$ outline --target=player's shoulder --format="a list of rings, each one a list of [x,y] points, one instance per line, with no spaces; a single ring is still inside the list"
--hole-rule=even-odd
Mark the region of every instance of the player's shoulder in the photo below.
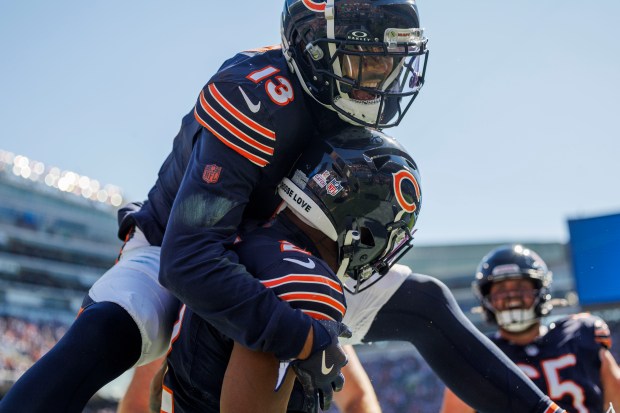
[[[279,46],[273,46],[265,48],[241,52],[225,63],[204,87],[202,93],[206,95],[217,93],[234,105],[239,105],[238,109],[250,116],[272,114],[284,108],[295,107],[302,103],[300,86],[296,77],[292,74]],[[275,124],[278,120],[272,120]]]
[[[220,69],[201,90],[194,109],[194,114],[196,121],[229,147],[259,166],[265,166],[271,162],[276,148],[282,145],[280,137],[285,137],[289,140],[301,135],[299,131],[309,120],[301,87],[296,77],[291,73],[279,47],[269,47],[240,53],[225,62]]]
[[[273,290],[281,300],[289,301],[294,308],[301,308],[306,313],[316,318],[337,320],[341,320],[346,310],[346,302],[342,285],[338,278],[322,259],[315,256],[309,251],[284,238],[276,237],[274,232],[255,230],[236,245],[241,262],[245,265],[249,272],[259,279],[264,286]]]
[[[308,250],[295,244],[289,240],[282,237],[278,237],[268,230],[256,230],[243,237],[236,247],[237,253],[247,267],[251,267],[257,272],[267,272],[280,275],[291,273],[315,273],[318,275],[328,275],[331,271],[323,260],[315,256]]]
[[[584,345],[602,346],[610,349],[612,344],[610,330],[606,322],[600,317],[587,312],[582,312],[575,314],[564,316],[550,323],[550,327],[551,331],[556,330],[561,333],[566,338],[577,340]]]

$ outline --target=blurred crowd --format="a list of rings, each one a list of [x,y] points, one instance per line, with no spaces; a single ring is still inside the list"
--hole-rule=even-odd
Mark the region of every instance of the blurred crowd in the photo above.
[[[384,413],[396,412],[401,413],[437,413],[440,408],[443,384],[437,377],[423,359],[418,356],[411,354],[397,358],[390,357],[388,353],[386,358],[367,360],[362,360],[368,374],[371,379]]]
[[[435,413],[439,411],[443,389],[443,385],[423,359],[411,352],[398,357],[388,352],[379,358],[376,353],[371,357],[360,356],[374,386],[383,409],[384,413]],[[0,395],[4,393],[17,378],[31,365],[42,356],[60,339],[67,329],[67,325],[56,322],[37,322],[9,316],[0,316]],[[85,413],[115,413],[115,401],[97,399],[90,403]],[[616,359],[620,359],[620,322],[610,323],[614,344],[612,351]],[[331,408],[330,413],[337,411]]]
[[[44,355],[67,331],[68,326],[59,322],[39,322],[8,316],[0,316],[0,395],[4,394],[17,378],[21,376],[33,363]],[[109,400],[93,399],[83,413],[116,413],[116,401]]]

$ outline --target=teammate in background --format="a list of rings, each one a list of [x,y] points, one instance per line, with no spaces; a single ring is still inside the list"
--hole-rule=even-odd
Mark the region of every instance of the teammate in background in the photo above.
[[[479,298],[488,322],[497,324],[498,330],[490,339],[514,361],[535,384],[568,412],[585,413],[599,413],[607,410],[611,402],[616,407],[620,406],[620,369],[610,351],[611,343],[609,328],[603,320],[586,312],[557,319],[547,326],[541,323],[541,318],[548,315],[552,309],[550,290],[552,275],[545,263],[535,252],[521,245],[510,245],[497,248],[488,253],[479,264],[473,286],[475,295]],[[441,413],[466,413],[475,411],[446,388]]]
[[[248,228],[263,223],[271,217],[280,201],[275,193],[278,184],[310,140],[328,131],[336,131],[351,123],[381,128],[399,124],[423,85],[427,51],[414,0],[337,0],[325,2],[310,0],[285,0],[282,16],[282,46],[242,52],[227,60],[204,87],[192,112],[187,115],[142,209],[122,219],[119,235],[127,241],[118,263],[93,285],[75,322],[59,343],[17,381],[0,403],[0,412],[79,412],[98,389],[133,366],[147,364],[165,354],[178,308],[178,298],[227,336],[249,349],[275,354],[278,359],[304,359],[327,348],[337,339],[316,320],[277,298],[242,266],[232,248],[243,221]]]
[[[282,300],[316,319],[341,321],[345,311],[344,291],[339,279],[363,277],[367,273],[384,273],[410,248],[411,232],[419,213],[421,196],[418,171],[414,161],[396,141],[378,132],[371,132],[361,128],[350,128],[317,142],[306,149],[287,178],[277,188],[285,207],[270,224],[242,235],[233,248],[242,264],[270,290]],[[183,307],[181,321],[172,341],[164,383],[161,412],[224,412],[285,411],[293,385],[292,374],[276,393],[279,360],[271,355],[249,351],[214,329],[209,321],[200,318],[188,307]],[[291,364],[303,386],[305,375],[299,369],[316,369],[315,377],[320,388],[320,409],[328,410],[333,390],[339,391],[343,381],[335,373],[344,357],[334,351],[325,351],[304,361],[293,361]],[[290,406],[289,411],[319,411],[310,384],[302,394],[297,394],[298,406]]]

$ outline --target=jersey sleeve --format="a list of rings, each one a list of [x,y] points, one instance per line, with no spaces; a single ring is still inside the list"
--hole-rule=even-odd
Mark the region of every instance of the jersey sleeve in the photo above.
[[[583,337],[587,340],[594,343],[591,345],[604,347],[611,350],[612,342],[610,330],[606,322],[599,317],[588,313],[579,313],[571,316],[571,319],[580,323]]]
[[[612,346],[612,340],[610,330],[606,322],[602,319],[596,316],[592,316],[593,320],[593,330],[595,343],[596,342],[609,350],[610,350]]]
[[[291,307],[299,310],[315,319],[322,320],[329,320],[341,322],[346,311],[346,303],[342,284],[324,262],[308,253],[297,249],[287,249],[287,247],[297,248],[285,241],[280,241],[282,252],[274,254],[266,249],[256,248],[251,244],[246,246],[241,254],[244,264],[249,260],[264,259],[272,256],[271,265],[257,270],[255,275],[264,286],[272,290],[280,300],[288,303]]]
[[[250,88],[236,83],[220,82],[213,82],[204,87],[200,94],[194,109],[195,119],[216,138],[229,148],[258,166],[263,167],[271,162],[274,152],[276,133],[270,124],[267,112],[269,106],[253,95]]]
[[[224,334],[249,348],[273,353],[281,359],[294,358],[301,350],[312,322],[310,318],[301,311],[292,309],[287,303],[278,299],[271,290],[266,288],[239,263],[237,255],[229,249],[233,243],[250,195],[261,176],[261,166],[246,156],[255,152],[245,154],[231,148],[230,144],[241,145],[241,138],[214,121],[216,114],[208,120],[198,137],[178,192],[172,207],[161,250],[160,282],[182,302]]]

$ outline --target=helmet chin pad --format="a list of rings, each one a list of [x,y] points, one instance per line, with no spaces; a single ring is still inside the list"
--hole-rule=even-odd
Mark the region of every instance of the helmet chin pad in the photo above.
[[[362,120],[366,123],[373,124],[377,122],[381,107],[381,99],[379,98],[367,101],[363,101],[340,96],[335,96],[333,105],[350,115],[350,117],[348,117],[339,112],[339,116],[342,120],[355,125],[360,125],[351,118]]]

